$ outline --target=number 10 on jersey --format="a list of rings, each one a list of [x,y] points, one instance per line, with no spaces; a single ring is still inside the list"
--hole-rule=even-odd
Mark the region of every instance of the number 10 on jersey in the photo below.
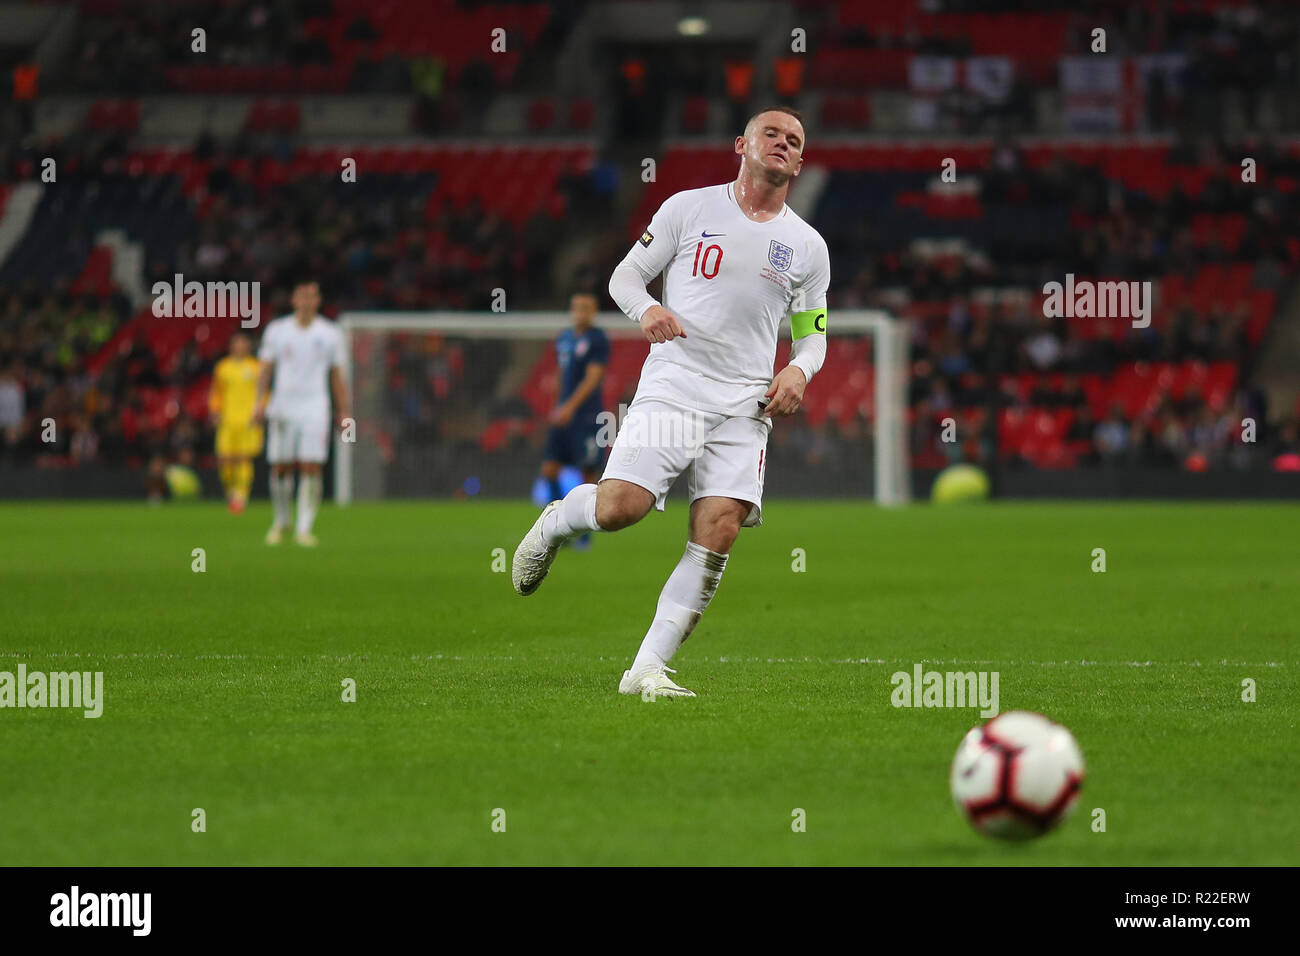
[[[701,275],[707,279],[713,279],[718,273],[723,252],[719,245],[711,244],[706,248],[701,240],[697,245],[692,273],[692,276]],[[710,256],[712,252],[716,254],[710,268]]]

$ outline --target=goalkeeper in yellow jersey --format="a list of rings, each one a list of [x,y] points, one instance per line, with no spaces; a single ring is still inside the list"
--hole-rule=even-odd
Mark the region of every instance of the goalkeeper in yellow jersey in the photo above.
[[[231,337],[228,356],[219,361],[214,370],[209,401],[209,409],[216,428],[216,452],[220,476],[230,511],[237,514],[244,510],[252,483],[254,470],[253,460],[262,450],[263,429],[253,421],[260,363],[251,353],[251,343],[245,334],[237,332]]]

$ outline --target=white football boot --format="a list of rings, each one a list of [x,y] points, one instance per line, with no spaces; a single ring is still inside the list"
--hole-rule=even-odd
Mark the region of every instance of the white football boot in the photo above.
[[[561,500],[556,500],[548,504],[542,511],[538,518],[518,546],[514,554],[512,564],[512,583],[517,593],[523,596],[530,595],[536,591],[548,573],[558,551],[558,547],[547,547],[543,541],[541,531],[543,522],[547,516],[561,506]]]
[[[665,666],[654,670],[640,672],[635,678],[630,670],[624,672],[619,687],[619,693],[640,696],[645,700],[652,701],[659,697],[697,697],[694,692],[677,684],[666,675],[677,673],[672,669]]]
[[[278,545],[283,541],[284,535],[284,529],[277,525],[273,525],[266,534],[265,539],[266,544],[271,545]]]

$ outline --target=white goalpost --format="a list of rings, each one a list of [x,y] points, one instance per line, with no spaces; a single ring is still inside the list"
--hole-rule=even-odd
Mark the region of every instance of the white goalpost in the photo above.
[[[832,311],[828,335],[865,335],[871,337],[874,372],[873,482],[875,503],[885,506],[904,505],[910,500],[910,473],[906,420],[908,364],[908,339],[904,325],[884,311],[874,310]],[[345,371],[357,418],[356,442],[367,441],[357,383],[358,345],[392,333],[438,333],[451,338],[541,343],[551,340],[572,323],[566,312],[534,312],[530,313],[446,312],[347,312],[338,319],[346,341],[347,367]],[[334,469],[336,504],[347,505],[356,497],[357,469],[357,445],[336,435]],[[599,314],[595,323],[614,340],[642,340],[639,328],[621,313]],[[811,387],[834,390],[838,383],[819,374]],[[366,347],[367,362],[375,363],[374,348]],[[789,337],[788,324],[783,324],[780,336]]]

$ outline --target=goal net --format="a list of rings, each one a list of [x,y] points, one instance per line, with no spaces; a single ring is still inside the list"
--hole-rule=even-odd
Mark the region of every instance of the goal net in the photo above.
[[[346,338],[356,427],[350,441],[335,439],[335,501],[422,497],[533,497],[558,384],[554,340],[572,322],[566,313],[352,312],[338,319]],[[901,505],[911,498],[906,428],[907,339],[904,327],[885,312],[861,310],[832,313],[826,365],[809,387],[800,413],[778,421],[770,439],[764,492],[767,497],[871,496],[882,505]],[[618,313],[602,313],[595,322],[611,337],[611,354],[603,384],[604,407],[619,421],[634,394],[640,370],[649,348],[638,327]],[[779,371],[789,359],[789,331],[783,326],[776,366]],[[684,479],[669,496],[684,495]],[[566,472],[562,487],[580,479]]]

